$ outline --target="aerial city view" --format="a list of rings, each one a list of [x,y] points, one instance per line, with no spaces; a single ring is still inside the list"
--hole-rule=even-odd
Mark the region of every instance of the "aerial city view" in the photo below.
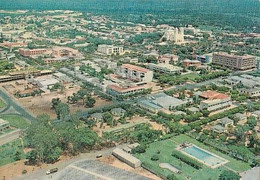
[[[260,0],[254,0],[54,0],[0,0],[0,180],[179,180],[260,180]]]

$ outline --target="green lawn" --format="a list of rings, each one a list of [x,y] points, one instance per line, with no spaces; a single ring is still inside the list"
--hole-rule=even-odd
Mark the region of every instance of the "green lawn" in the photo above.
[[[144,163],[149,165],[153,170],[162,174],[165,176],[172,173],[170,171],[160,168],[158,164],[165,162],[171,164],[175,167],[181,170],[183,173],[175,175],[180,179],[186,179],[186,177],[191,177],[192,180],[208,179],[217,180],[219,175],[222,171],[227,169],[226,167],[222,166],[218,168],[212,169],[204,165],[203,165],[202,169],[198,170],[184,163],[180,160],[172,156],[171,155],[172,151],[176,146],[184,141],[193,143],[202,148],[210,151],[230,161],[230,162],[225,165],[229,167],[240,172],[250,169],[250,167],[248,164],[241,161],[238,161],[230,157],[212,149],[197,141],[185,135],[180,135],[167,140],[155,142],[151,144],[144,154],[136,154],[135,156],[140,159]],[[151,156],[158,153],[156,152],[160,149],[159,160],[157,161],[152,161]]]
[[[14,141],[0,146],[0,166],[11,163],[16,161],[15,159],[15,155],[17,152],[21,152],[20,153],[19,157],[22,159],[25,159],[26,156],[22,148],[21,141],[22,140],[18,139]]]
[[[0,118],[1,118],[9,122],[11,126],[21,129],[24,129],[28,127],[29,126],[29,122],[27,121],[22,117],[18,115],[2,115]]]
[[[6,105],[4,101],[0,98],[0,109],[6,107]]]
[[[183,79],[186,78],[191,81],[195,81],[194,80],[201,75],[198,74],[196,73],[188,73],[190,74],[181,75],[181,79],[182,77]]]

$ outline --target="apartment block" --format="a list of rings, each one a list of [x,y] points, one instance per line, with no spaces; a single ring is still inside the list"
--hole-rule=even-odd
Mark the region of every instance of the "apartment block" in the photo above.
[[[236,70],[245,70],[252,69],[256,67],[256,59],[254,56],[248,55],[240,56],[228,54],[223,52],[218,52],[220,53],[214,53],[213,56],[213,64],[214,64],[230,68]]]
[[[123,47],[121,47],[110,45],[99,45],[97,51],[103,54],[107,55],[118,54],[120,55],[124,53]]]
[[[41,55],[47,52],[47,49],[26,49],[22,48],[20,49],[19,50],[19,54],[26,57],[37,55]]]
[[[147,83],[151,82],[153,78],[153,71],[152,71],[148,69],[133,65],[129,64],[124,64],[119,68],[119,72],[118,73],[121,77],[129,79],[136,82]]]

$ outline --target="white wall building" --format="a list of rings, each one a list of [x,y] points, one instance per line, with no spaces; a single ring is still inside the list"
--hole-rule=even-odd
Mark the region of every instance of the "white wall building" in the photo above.
[[[118,54],[120,55],[124,53],[123,47],[121,47],[110,45],[99,45],[97,51],[103,54],[107,55]]]

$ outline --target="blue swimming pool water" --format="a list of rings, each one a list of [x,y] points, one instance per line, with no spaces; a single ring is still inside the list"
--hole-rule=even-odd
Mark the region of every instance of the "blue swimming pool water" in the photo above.
[[[224,160],[219,158],[218,157],[211,154],[195,146],[191,146],[189,147],[188,147],[182,150],[183,151],[192,156],[200,160],[205,162],[207,164],[211,166],[215,166],[216,165],[224,162]]]

